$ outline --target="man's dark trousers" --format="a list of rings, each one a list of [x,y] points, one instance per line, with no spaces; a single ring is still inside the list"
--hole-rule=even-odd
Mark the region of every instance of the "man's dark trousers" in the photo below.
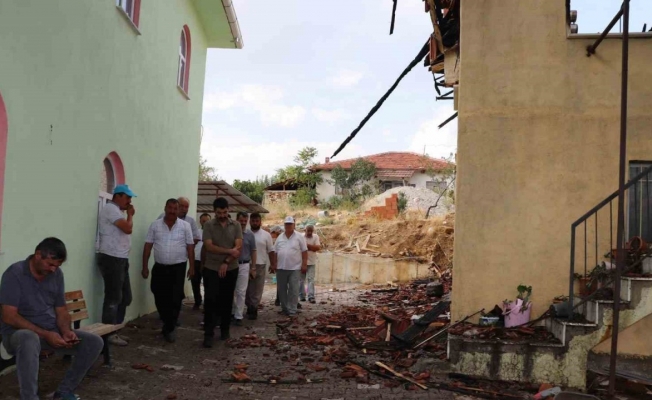
[[[129,276],[129,260],[125,258],[119,258],[100,253],[98,255],[98,265],[104,281],[104,299],[102,315],[102,323],[107,324],[120,324],[124,322],[126,310],[132,301],[132,295]]]
[[[184,286],[186,274],[186,262],[177,264],[167,265],[155,263],[152,270],[151,285],[151,290],[154,295],[156,308],[164,325],[162,331],[165,334],[174,331],[180,312],[184,294]]]
[[[217,271],[207,269],[203,269],[204,289],[204,328],[206,337],[213,337],[216,324],[216,317],[220,316],[220,329],[223,334],[229,332],[234,295],[238,274],[238,269],[227,271],[225,278],[220,278]]]
[[[202,273],[201,262],[200,260],[195,260],[195,270],[193,278],[192,277],[191,282],[193,293],[194,299],[194,303],[197,307],[202,304],[201,288]]]

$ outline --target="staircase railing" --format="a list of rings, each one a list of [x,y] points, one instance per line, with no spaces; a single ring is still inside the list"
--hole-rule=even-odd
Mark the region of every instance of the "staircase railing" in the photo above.
[[[574,287],[576,267],[583,268],[583,276],[587,277],[589,262],[595,260],[594,266],[600,265],[600,250],[601,240],[607,240],[599,236],[602,232],[604,237],[604,229],[601,231],[599,225],[599,213],[609,213],[608,219],[609,227],[608,233],[609,237],[609,256],[611,264],[614,265],[614,256],[612,249],[616,248],[614,242],[615,238],[614,209],[616,205],[613,201],[619,199],[617,190],[571,224],[570,274],[569,295],[569,303],[572,309],[574,302]],[[633,214],[626,217],[628,221],[646,221],[649,230],[652,225],[651,203],[649,182],[652,174],[652,165],[651,165],[629,180],[625,186],[627,204],[633,205]],[[583,246],[580,242],[580,261],[577,260],[577,236],[578,228],[583,231]],[[593,249],[589,249],[589,227],[594,231],[590,233],[593,240]],[[629,239],[631,230],[625,229],[625,244]],[[651,237],[643,237],[649,244]],[[574,317],[572,311],[568,318]],[[644,203],[639,203],[641,196]],[[649,231],[643,236],[649,236]],[[641,184],[644,180],[646,184]]]

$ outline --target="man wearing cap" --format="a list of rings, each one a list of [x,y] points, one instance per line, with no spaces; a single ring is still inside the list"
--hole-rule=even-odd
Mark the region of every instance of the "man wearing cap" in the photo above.
[[[275,251],[277,255],[277,264],[275,268],[277,275],[277,279],[279,300],[282,308],[281,314],[293,317],[297,315],[297,307],[299,296],[299,288],[300,274],[307,272],[307,264],[308,250],[304,236],[295,232],[295,222],[293,217],[289,216],[284,221],[284,233],[277,238],[275,245]]]
[[[165,206],[165,215],[163,219],[158,219],[150,225],[144,245],[142,265],[142,275],[146,280],[149,276],[149,260],[152,249],[154,250],[155,263],[152,271],[151,290],[154,295],[157,310],[164,325],[162,331],[165,340],[170,343],[175,342],[176,338],[175,330],[184,296],[184,286],[186,274],[186,264],[189,260],[188,277],[192,278],[194,274],[194,241],[190,224],[178,218],[178,199],[167,199]]]
[[[101,210],[98,221],[99,237],[99,244],[98,265],[104,281],[104,299],[102,315],[102,324],[123,324],[127,307],[131,304],[132,298],[129,275],[129,255],[135,210],[130,200],[136,196],[127,184],[115,186],[112,200],[107,202]],[[109,343],[120,346],[127,346],[127,341],[116,333],[108,337]]]

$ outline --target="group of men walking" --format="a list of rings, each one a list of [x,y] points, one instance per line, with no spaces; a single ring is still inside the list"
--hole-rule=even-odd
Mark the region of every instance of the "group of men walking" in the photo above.
[[[218,197],[213,204],[215,219],[206,213],[200,216],[201,229],[192,217],[188,216],[189,199],[181,197],[166,200],[163,214],[149,226],[143,250],[141,275],[145,279],[151,278],[151,288],[158,313],[163,325],[161,331],[166,341],[174,342],[184,295],[185,278],[191,279],[195,303],[193,310],[199,310],[204,304],[204,347],[212,348],[215,328],[219,325],[222,341],[229,338],[232,317],[236,326],[242,325],[245,312],[251,321],[257,319],[267,271],[277,274],[277,295],[282,314],[293,318],[298,312],[299,300],[315,302],[314,282],[316,254],[322,247],[312,225],[307,227],[305,236],[295,231],[295,220],[288,216],[284,222],[284,230],[276,228],[269,232],[262,230],[261,214],[238,213],[236,221],[230,219],[228,201]],[[0,302],[2,317],[0,326],[3,348],[16,357],[22,399],[38,399],[38,356],[43,347],[75,356],[73,364],[55,394],[54,399],[72,400],[76,398],[73,392],[101,352],[104,343],[98,335],[71,329],[70,317],[66,308],[63,273],[60,268],[67,257],[66,246],[58,238],[47,238],[37,246],[33,255],[9,267],[3,275],[0,285]],[[113,197],[101,210],[98,221],[99,246],[97,259],[105,290],[102,318],[103,324],[122,324],[132,297],[129,269],[129,257],[135,209],[131,202],[137,195],[126,185],[118,185],[114,190]],[[107,338],[109,344],[128,346],[128,339],[118,333]],[[150,272],[149,261],[153,252],[154,264]],[[204,299],[200,292],[203,279]]]

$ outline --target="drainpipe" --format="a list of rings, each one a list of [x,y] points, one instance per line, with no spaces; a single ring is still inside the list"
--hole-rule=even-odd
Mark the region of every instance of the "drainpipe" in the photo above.
[[[230,28],[233,39],[234,47],[238,49],[242,49],[243,45],[243,41],[237,17],[234,6],[232,0],[222,0],[222,4],[225,11]]]

